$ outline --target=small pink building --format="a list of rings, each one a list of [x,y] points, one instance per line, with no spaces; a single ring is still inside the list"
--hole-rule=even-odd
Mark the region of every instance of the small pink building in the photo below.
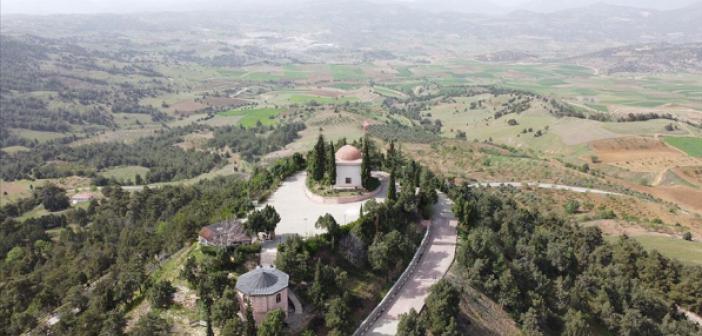
[[[245,230],[241,222],[237,219],[231,219],[203,227],[199,232],[198,241],[201,245],[206,246],[228,247],[251,243],[252,239]]]
[[[92,200],[96,198],[95,197],[92,193],[87,192],[84,192],[73,195],[70,199],[70,201],[71,205],[75,205],[83,202],[87,202]]]
[[[255,321],[259,323],[264,320],[268,312],[276,309],[280,309],[285,313],[286,319],[288,314],[288,288],[289,276],[285,273],[271,266],[261,266],[240,276],[237,281],[236,286],[242,313],[246,311],[248,302],[251,304]]]

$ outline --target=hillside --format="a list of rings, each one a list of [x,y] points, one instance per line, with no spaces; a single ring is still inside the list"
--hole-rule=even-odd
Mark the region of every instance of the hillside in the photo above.
[[[8,15],[3,17],[2,27],[5,34],[28,33],[65,36],[78,34],[85,30],[123,35],[149,31],[161,35],[175,30],[201,36],[205,27],[213,32],[248,39],[247,43],[238,45],[245,48],[256,47],[262,52],[283,48],[290,56],[312,61],[315,53],[322,51],[328,60],[350,51],[354,57],[364,57],[356,51],[360,45],[365,49],[397,56],[417,56],[435,54],[437,45],[444,56],[456,50],[477,53],[500,51],[506,45],[515,50],[546,54],[580,53],[610,47],[639,43],[668,42],[682,43],[700,41],[702,30],[696,23],[702,20],[702,12],[699,5],[677,10],[646,10],[630,7],[596,4],[576,9],[567,9],[551,13],[539,13],[521,10],[498,16],[450,11],[431,12],[401,3],[373,3],[361,1],[342,1],[332,5],[317,1],[300,8],[283,7],[278,11],[262,13],[248,10],[192,13],[100,15],[96,17],[82,15],[33,17]],[[250,35],[259,28],[267,34]],[[235,14],[239,19],[235,21],[226,19]],[[262,19],[271,24],[261,25]],[[539,40],[539,48],[533,46]]]
[[[0,21],[0,289],[0,335],[84,335],[345,336],[365,328],[403,335],[601,335],[698,336],[702,327],[684,316],[702,312],[702,21],[702,4],[674,10],[683,0],[648,9],[635,8],[633,1],[574,2],[561,10],[536,10],[560,5],[552,1],[523,2],[529,8],[505,13],[496,1],[300,1],[246,1],[245,5],[208,0],[196,11],[177,11],[195,4],[174,4],[173,11],[140,12],[148,3],[105,14],[3,15]],[[275,288],[270,297],[281,311],[241,301],[237,282],[259,265],[275,265]]]
[[[571,58],[567,61],[594,68],[604,73],[610,74],[621,73],[677,73],[681,72],[692,73],[702,72],[702,44],[684,44],[680,45],[666,44],[646,44],[606,49],[601,51]]]

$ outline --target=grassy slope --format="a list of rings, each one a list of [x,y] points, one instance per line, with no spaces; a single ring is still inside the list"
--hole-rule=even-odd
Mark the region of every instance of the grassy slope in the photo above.
[[[661,236],[651,236],[645,235],[643,236],[637,236],[633,237],[639,242],[648,250],[656,250],[665,256],[678,260],[685,264],[698,265],[702,266],[702,242],[696,241],[687,241],[677,238]]]
[[[281,113],[282,109],[270,108],[257,108],[253,109],[247,108],[238,108],[219,113],[217,114],[220,116],[242,116],[238,123],[246,128],[255,126],[260,121],[264,125],[272,125],[278,122],[274,119]]]
[[[133,181],[136,175],[138,174],[144,177],[150,169],[145,167],[139,166],[123,166],[121,167],[116,167],[106,170],[100,174],[108,178],[114,178],[120,180],[126,180]]]
[[[683,151],[689,155],[695,157],[702,157],[702,138],[690,137],[664,137],[665,142],[670,145],[675,147]]]

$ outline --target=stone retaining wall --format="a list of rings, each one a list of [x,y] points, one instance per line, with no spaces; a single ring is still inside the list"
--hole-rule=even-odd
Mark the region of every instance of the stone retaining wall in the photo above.
[[[426,220],[421,223],[427,228],[424,236],[420,244],[408,266],[382,300],[364,320],[353,334],[353,336],[362,336],[368,333],[378,319],[388,308],[396,297],[398,293],[415,271],[427,247],[432,228],[431,220]]]

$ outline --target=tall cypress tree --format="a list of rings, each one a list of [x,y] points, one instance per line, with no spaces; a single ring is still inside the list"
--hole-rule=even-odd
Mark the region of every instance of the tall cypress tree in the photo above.
[[[257,332],[256,331],[256,326],[254,318],[253,311],[250,301],[247,301],[246,314],[246,321],[245,336],[256,336]]]
[[[395,177],[395,172],[394,168],[391,172],[389,179],[388,192],[387,196],[388,200],[392,201],[396,201],[397,199],[397,195]]]
[[[211,314],[211,306],[207,306],[206,327],[206,335],[209,336],[214,336],[214,332],[212,327]]]
[[[386,163],[388,169],[393,170],[395,169],[397,164],[396,159],[396,155],[395,144],[394,140],[391,140],[389,147],[386,154]]]
[[[328,156],[328,161],[327,166],[329,181],[330,185],[335,185],[336,179],[336,167],[335,150],[333,142],[330,141],[329,145]]]
[[[316,181],[320,181],[324,178],[325,172],[325,167],[326,155],[324,138],[321,133],[318,138],[317,142],[314,148],[313,159],[313,179]]]
[[[321,259],[318,259],[315,268],[314,279],[308,293],[312,300],[313,305],[319,309],[324,308],[324,301],[326,297],[324,289],[322,285],[321,278]]]
[[[371,176],[370,157],[369,152],[369,140],[367,135],[363,138],[362,151],[362,155],[361,173],[362,185],[365,189],[369,189],[370,180]]]

